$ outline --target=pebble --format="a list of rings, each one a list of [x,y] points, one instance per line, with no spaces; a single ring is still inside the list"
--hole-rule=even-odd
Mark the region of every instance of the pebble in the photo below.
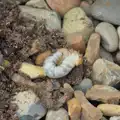
[[[120,49],[120,25],[117,29],[117,31],[119,38],[119,51]]]
[[[60,17],[57,13],[53,11],[49,11],[44,9],[40,9],[34,8],[27,6],[21,6],[23,5],[19,6],[20,10],[21,10],[20,17],[22,17],[24,19],[33,21],[38,22],[42,21],[44,18],[46,21],[46,26],[47,30],[51,31],[56,30],[61,30],[61,21]]]
[[[104,59],[98,59],[98,61],[97,59],[93,65],[92,72],[92,76],[91,74],[92,79],[95,84],[99,84],[113,86],[120,82],[120,66],[119,66],[116,64],[112,62],[108,61]]]
[[[100,47],[100,57],[107,60],[111,62],[115,62],[113,60],[112,54],[111,53],[106,51],[103,47]]]
[[[101,43],[104,48],[109,52],[113,52],[117,50],[118,48],[118,37],[117,32],[115,28],[112,24],[106,22],[102,22],[96,26],[95,31],[99,33],[101,35],[102,39]]]
[[[66,100],[70,100],[73,96],[74,92],[74,90],[71,86],[70,84],[66,83],[65,83],[63,87],[64,87],[64,95],[66,98]]]
[[[105,21],[116,25],[120,25],[120,18],[119,13],[120,9],[119,5],[120,7],[120,0],[97,0],[92,4],[91,8],[91,12],[92,16],[99,20]]]
[[[81,0],[46,0],[48,4],[53,10],[57,11],[60,15],[65,16],[63,15],[71,9],[80,5]]]
[[[91,5],[86,1],[82,1],[80,5],[80,6],[85,12],[88,16],[91,16]]]
[[[71,86],[70,84],[66,83],[64,83],[64,89],[66,89],[70,92],[73,93],[74,91],[74,90]]]
[[[42,104],[38,102],[39,103],[34,103],[30,105],[29,104],[29,108],[27,114],[28,115],[29,115],[35,118],[35,120],[40,120],[44,115],[45,117],[46,111],[45,106],[44,108]]]
[[[78,51],[83,54],[85,51],[86,47],[85,42],[82,36],[78,33],[74,33],[72,34],[68,34],[70,35],[66,36],[66,40],[68,44],[68,46],[72,48],[77,51]]]
[[[89,90],[92,86],[93,85],[91,80],[88,78],[86,78],[84,79],[83,80],[79,85],[74,86],[75,91],[76,90],[80,90],[84,93],[86,93],[88,89]]]
[[[120,116],[120,106],[119,105],[109,104],[101,104],[96,107],[101,110],[104,116],[110,116],[108,117],[116,116]]]
[[[116,89],[112,87],[104,85],[94,85],[91,89],[87,91],[86,96],[87,99],[96,101],[104,103],[113,104],[119,104],[120,98],[120,92]]]
[[[33,88],[34,88],[38,85],[37,84],[33,82],[29,79],[22,76],[16,73],[14,73],[12,77],[12,80],[17,84],[23,86],[27,86]]]
[[[115,117],[111,117],[110,120],[120,120],[120,116],[113,116]]]
[[[46,2],[44,1],[46,0],[31,0],[27,2],[26,5],[29,6],[36,8],[43,9],[45,9],[50,10],[50,9]]]
[[[29,55],[33,55],[39,52],[40,50],[41,44],[40,46],[40,42],[37,38],[36,40],[33,40],[33,42],[31,46],[31,49],[29,51]]]
[[[79,102],[76,98],[73,98],[67,102],[68,108],[68,113],[71,119],[72,120],[79,120],[80,119],[81,111],[81,106]]]
[[[55,111],[53,110],[49,110],[46,116],[46,119],[44,120],[69,120],[69,117],[67,112],[64,108],[60,108],[60,109]]]
[[[37,65],[42,65],[47,57],[51,55],[53,53],[49,50],[48,50],[44,52],[39,54],[36,58],[35,63]]]
[[[90,39],[89,39],[85,54],[85,57],[88,62],[88,63],[92,65],[99,57],[100,49],[100,35],[97,33],[93,33],[90,37]]]
[[[119,63],[120,65],[120,51],[118,51],[116,55],[116,59],[117,63]]]
[[[27,113],[29,109],[29,105],[35,103],[37,103],[39,100],[39,98],[35,95],[33,91],[29,90],[28,91],[20,92],[16,94],[13,98],[14,100],[13,99],[12,103],[17,105],[18,107],[17,113],[18,117],[20,117],[24,115],[27,115]]]
[[[80,91],[75,91],[74,93],[75,97],[80,103],[82,108],[81,119],[79,120],[100,120],[102,118],[102,114],[100,110],[92,105],[86,98],[82,92]]]
[[[33,117],[29,115],[23,115],[23,116],[18,119],[21,120],[35,120],[34,117]]]
[[[20,67],[19,72],[23,73],[28,76],[32,79],[39,78],[40,77],[44,77],[45,76],[45,72],[43,68],[44,67],[35,66],[35,65],[24,62],[25,63],[22,63]]]
[[[88,18],[83,10],[79,7],[75,8],[74,8],[70,10],[64,15],[63,28],[63,30],[62,28],[63,32],[65,35],[66,36],[73,33],[78,33],[82,36],[84,40],[88,41],[88,39],[91,33],[92,33],[94,29],[92,21]]]

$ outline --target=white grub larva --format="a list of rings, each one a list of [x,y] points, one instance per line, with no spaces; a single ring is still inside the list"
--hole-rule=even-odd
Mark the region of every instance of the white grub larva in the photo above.
[[[80,59],[80,54],[76,51],[69,51],[67,55],[65,51],[65,53],[64,55],[64,51],[59,51],[58,49],[58,51],[51,56],[50,56],[45,60],[44,64],[43,68],[44,67],[45,72],[46,76],[48,76],[50,78],[60,78],[66,76],[76,65],[77,61],[81,60]],[[63,58],[61,64],[59,65],[57,65],[57,62],[62,58]]]

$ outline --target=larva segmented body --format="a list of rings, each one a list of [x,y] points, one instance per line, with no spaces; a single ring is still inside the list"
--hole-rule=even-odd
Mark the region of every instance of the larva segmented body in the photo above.
[[[57,52],[52,55],[54,56],[50,56],[45,60],[44,65],[44,67],[43,65],[46,75],[50,78],[60,78],[66,76],[75,66],[76,62],[79,58],[79,54],[76,52],[74,52],[67,56],[66,57],[64,56],[65,57],[62,62],[59,66],[56,65],[58,60],[62,57],[63,53],[59,51],[57,51]]]

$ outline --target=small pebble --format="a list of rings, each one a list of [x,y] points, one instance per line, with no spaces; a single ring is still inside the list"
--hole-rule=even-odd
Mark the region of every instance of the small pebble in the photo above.
[[[93,84],[92,85],[92,81],[88,78],[87,78],[83,79],[83,81],[78,85],[74,86],[75,91],[76,90],[80,90],[85,93],[87,92],[87,90],[91,88]]]
[[[101,35],[102,39],[101,43],[104,48],[109,52],[115,52],[118,48],[118,36],[117,31],[113,25],[109,23],[106,22],[102,22],[96,26],[95,31],[96,32],[97,32]]]
[[[47,51],[46,51],[42,53],[37,56],[35,61],[36,65],[40,65],[44,63],[45,59],[53,53],[49,50]]]
[[[35,66],[35,65],[24,62],[25,63],[22,63],[20,67],[19,72],[23,73],[28,76],[32,79],[39,78],[40,77],[44,77],[45,76],[45,72],[43,68],[39,66]]]
[[[82,34],[76,33],[72,33],[74,34],[69,34],[66,38],[66,40],[69,46],[75,50],[81,52],[79,53],[84,53],[85,51],[86,45],[85,47],[85,42],[82,36],[80,35]]]
[[[46,116],[46,119],[44,120],[69,120],[69,117],[67,112],[64,108],[60,108],[60,109],[56,111],[52,110],[49,110]]]
[[[81,112],[81,106],[79,102],[76,98],[74,98],[72,99],[67,102],[68,106],[68,112],[71,119],[72,120],[79,120]]]
[[[95,33],[91,34],[91,35],[88,42],[85,54],[85,57],[88,62],[88,63],[92,65],[99,57],[100,49],[100,41],[101,43],[100,35],[98,33]]]

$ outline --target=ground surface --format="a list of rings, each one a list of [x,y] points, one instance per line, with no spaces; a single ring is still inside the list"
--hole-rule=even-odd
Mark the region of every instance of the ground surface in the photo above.
[[[11,79],[11,77],[16,71],[17,73],[17,67],[15,67],[23,61],[30,62],[34,63],[35,56],[30,56],[29,58],[29,51],[33,40],[38,39],[41,44],[41,47],[40,52],[43,52],[49,49],[54,50],[58,48],[65,47],[66,45],[63,36],[61,32],[57,31],[50,32],[45,29],[44,22],[40,22],[39,25],[30,21],[28,21],[19,18],[19,11],[20,13],[18,6],[11,0],[0,0],[0,50],[3,55],[4,59],[8,60],[10,62],[10,66],[0,73],[0,120],[15,120],[14,114],[15,108],[16,107],[11,107],[10,102],[12,96],[16,93],[14,92],[19,91],[23,88],[18,87]],[[59,98],[63,95],[60,91],[60,89],[53,91],[55,92],[48,91],[44,89],[47,84],[49,85],[47,79],[48,81],[48,78],[44,79],[46,80],[38,79],[33,82],[38,82],[45,81],[43,82],[45,83],[41,83],[41,88],[43,92],[38,94],[41,99],[41,100],[46,106],[46,107],[50,108],[54,106],[55,108],[60,106],[62,105],[57,102]],[[59,82],[61,86],[66,82],[71,84],[72,85],[79,83],[82,79],[85,71],[83,70],[83,66],[82,66],[75,68],[69,75],[65,77],[60,79]],[[44,94],[44,95],[46,97],[40,96]],[[47,97],[49,96],[50,98]]]

